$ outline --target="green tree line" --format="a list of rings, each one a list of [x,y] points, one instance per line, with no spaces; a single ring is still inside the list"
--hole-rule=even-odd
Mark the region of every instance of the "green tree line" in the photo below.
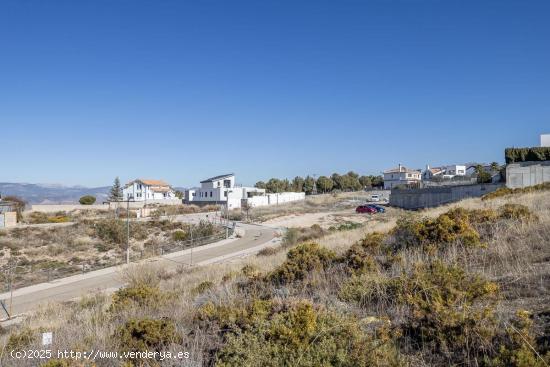
[[[265,189],[269,193],[292,192],[304,192],[309,195],[313,193],[315,190],[319,193],[329,193],[335,191],[356,191],[370,188],[383,186],[383,180],[382,176],[366,175],[360,175],[352,171],[342,175],[334,173],[330,176],[320,176],[316,179],[309,175],[305,177],[297,176],[291,180],[287,179],[271,178],[266,182],[260,181],[255,184],[255,187]]]

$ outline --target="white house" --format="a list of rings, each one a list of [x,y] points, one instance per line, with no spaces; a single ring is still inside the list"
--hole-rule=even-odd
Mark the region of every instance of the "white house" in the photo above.
[[[391,189],[397,186],[402,185],[407,185],[416,184],[421,181],[421,172],[418,170],[409,169],[399,164],[398,168],[394,168],[383,172],[384,176],[384,189]]]
[[[140,201],[145,201],[170,200],[177,199],[174,191],[169,184],[160,180],[136,179],[126,184],[123,189],[123,200]]]
[[[422,179],[425,180],[432,180],[437,177],[441,177],[444,173],[446,168],[442,167],[430,167],[430,165],[426,165],[426,169],[425,170],[422,174]]]
[[[465,176],[466,174],[466,166],[464,165],[450,165],[445,167],[445,175],[448,176],[454,177],[455,176]]]
[[[253,187],[248,187],[240,186],[235,184],[235,174],[226,174],[209,178],[200,182],[202,187],[186,190],[185,195],[185,202],[199,204],[220,204],[227,205],[229,209],[237,208],[241,208],[241,200],[260,195],[265,195],[265,189],[261,189]]]
[[[449,165],[441,167],[434,167],[432,168],[427,164],[426,169],[422,174],[422,179],[428,181],[434,180],[439,177],[446,179],[452,179],[457,176],[463,177],[467,175],[467,170],[466,165],[458,165]]]
[[[550,134],[541,134],[540,137],[540,146],[543,147],[550,147]]]

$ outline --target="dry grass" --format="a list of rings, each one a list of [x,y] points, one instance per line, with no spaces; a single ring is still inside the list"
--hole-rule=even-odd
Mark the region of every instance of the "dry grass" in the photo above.
[[[342,289],[349,290],[348,297],[353,297],[355,291],[350,282],[350,270],[338,262],[326,269],[311,271],[304,281],[283,286],[264,282],[263,277],[277,269],[286,261],[286,253],[282,251],[189,270],[183,268],[169,273],[157,265],[133,267],[120,276],[131,286],[144,285],[160,288],[167,298],[152,305],[132,305],[115,313],[108,311],[112,297],[104,294],[94,295],[78,302],[61,305],[48,305],[29,317],[10,333],[27,328],[38,330],[42,327],[55,331],[58,337],[53,348],[96,349],[115,349],[120,347],[112,338],[114,331],[127,320],[135,318],[166,318],[173,321],[183,338],[180,345],[167,345],[166,350],[188,350],[192,358],[182,361],[184,366],[212,365],[213,361],[211,351],[218,351],[226,342],[223,332],[213,323],[205,325],[196,322],[200,308],[209,304],[232,308],[255,299],[270,299],[283,304],[297,300],[307,300],[318,307],[342,315],[351,315],[376,325],[390,325],[392,330],[406,330],[403,336],[388,336],[398,347],[410,365],[429,366],[447,366],[455,358],[460,358],[465,365],[476,366],[484,363],[473,350],[453,349],[455,345],[441,346],[437,338],[448,337],[444,335],[424,343],[421,349],[414,343],[415,337],[407,331],[411,319],[410,306],[420,301],[412,294],[407,302],[399,302],[387,289],[393,278],[409,285],[409,279],[417,270],[415,282],[430,282],[418,270],[439,260],[444,266],[458,267],[468,274],[467,280],[477,276],[496,283],[500,289],[498,301],[483,301],[483,307],[490,307],[495,302],[495,319],[471,317],[472,322],[483,322],[482,329],[494,334],[496,339],[475,339],[479,348],[490,341],[483,354],[505,358],[497,352],[499,344],[513,348],[528,348],[524,342],[513,344],[503,325],[510,323],[519,308],[528,309],[534,316],[533,336],[524,336],[534,344],[549,337],[550,324],[539,317],[547,312],[550,300],[550,194],[546,192],[499,198],[489,201],[470,199],[444,207],[427,210],[414,215],[436,217],[454,207],[473,209],[496,209],[507,203],[519,203],[525,205],[538,216],[537,222],[506,220],[496,222],[486,229],[489,234],[486,247],[469,248],[458,242],[450,244],[439,251],[428,251],[422,248],[408,248],[393,256],[381,252],[373,259],[380,264],[378,269],[358,276],[365,277],[359,283],[370,295],[358,303],[342,299]],[[389,232],[395,225],[397,212],[382,220],[370,222],[358,229],[330,232],[315,241],[322,246],[334,251],[338,257],[346,256],[347,250],[373,232]],[[520,349],[529,365],[542,362],[536,357]],[[27,361],[18,364],[3,355],[0,359],[5,365],[33,365]],[[210,282],[215,286],[199,287],[205,282]],[[0,341],[0,345],[7,341],[7,333]],[[40,347],[37,340],[28,347]],[[466,294],[469,290],[469,284],[463,284]],[[476,303],[471,306],[473,310],[481,306]],[[449,320],[460,313],[450,313]],[[172,365],[160,361],[159,365]],[[508,361],[499,365],[511,365]]]
[[[312,196],[306,196],[306,200],[278,205],[267,206],[255,208],[250,211],[250,216],[253,221],[264,222],[276,218],[289,215],[295,215],[309,213],[330,212],[339,211],[356,207],[359,202],[364,202],[370,198],[370,194],[363,191],[357,192],[350,192],[327,194],[323,194]]]

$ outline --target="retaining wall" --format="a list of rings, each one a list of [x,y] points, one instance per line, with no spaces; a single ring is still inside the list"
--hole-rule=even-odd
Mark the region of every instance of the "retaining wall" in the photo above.
[[[550,182],[550,161],[543,161],[541,162],[525,162],[508,164],[506,167],[506,186],[510,188],[522,188],[539,184],[546,182]]]
[[[443,187],[435,187],[416,189],[392,189],[389,204],[392,206],[412,210],[434,207],[458,201],[467,198],[476,197],[480,197],[486,194],[494,191],[503,186],[503,184],[478,184],[474,185],[453,186]]]

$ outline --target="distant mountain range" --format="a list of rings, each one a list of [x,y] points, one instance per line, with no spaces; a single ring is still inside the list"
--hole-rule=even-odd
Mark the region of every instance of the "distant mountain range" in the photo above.
[[[101,203],[107,199],[110,186],[89,188],[81,186],[66,186],[55,184],[39,184],[17,183],[0,183],[0,195],[4,196],[17,196],[24,200],[29,204],[69,204],[78,203],[79,198],[85,195],[91,195],[96,197],[96,203]]]

